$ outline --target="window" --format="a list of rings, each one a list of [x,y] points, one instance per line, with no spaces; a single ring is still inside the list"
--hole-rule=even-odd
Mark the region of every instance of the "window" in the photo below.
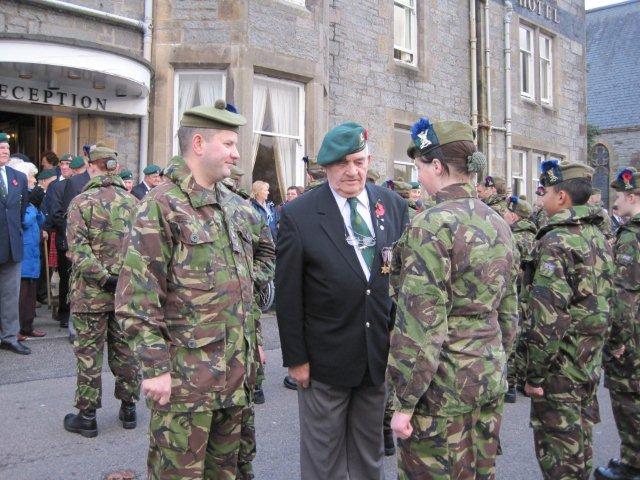
[[[408,128],[396,127],[394,131],[393,169],[393,179],[396,180],[401,179],[407,182],[417,181],[417,170],[413,161],[407,155],[407,149],[411,142],[410,130]]]
[[[552,39],[549,37],[544,35],[540,35],[539,40],[540,74],[540,92],[541,102],[548,104],[552,104],[552,96],[553,92],[552,85],[553,80],[552,77]]]
[[[417,22],[415,0],[394,0],[394,57],[397,61],[411,65],[417,65]]]
[[[533,30],[521,25],[519,31],[520,57],[520,88],[522,97],[533,98],[534,96],[534,88],[533,73],[534,69],[533,52]]]
[[[179,154],[179,147],[177,139],[177,133],[182,115],[187,109],[200,105],[213,105],[217,99],[225,99],[226,81],[226,75],[224,71],[206,70],[176,70],[174,77],[174,93],[173,150],[174,155]]]
[[[527,154],[523,151],[514,150],[512,160],[512,194],[517,196],[522,195],[527,195],[526,182],[526,162]]]
[[[295,185],[303,186],[305,177],[305,167],[302,158],[305,154],[304,145],[304,127],[305,107],[304,85],[298,82],[288,81],[255,74],[253,90],[253,137],[251,157],[253,172],[253,180],[263,180],[270,184],[272,200],[277,201],[284,198],[287,187]]]
[[[542,163],[546,160],[546,155],[542,153],[536,153],[533,153],[533,157],[531,173],[531,183],[530,181],[531,188],[531,192],[535,192],[539,184],[539,180],[541,171],[541,167]]]

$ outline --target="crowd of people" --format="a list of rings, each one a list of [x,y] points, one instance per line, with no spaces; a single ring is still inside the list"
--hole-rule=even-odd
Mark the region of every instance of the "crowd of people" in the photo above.
[[[593,170],[585,164],[550,159],[542,164],[534,207],[522,196],[510,195],[504,178],[482,175],[487,166],[469,124],[421,119],[413,126],[407,155],[415,164],[419,183],[399,179],[383,181],[371,165],[367,129],[353,121],[336,126],[326,134],[316,157],[306,157],[307,187],[290,187],[281,206],[269,201],[269,183],[257,180],[249,193],[241,189],[237,131],[247,120],[231,105],[219,100],[212,106],[194,107],[183,114],[178,132],[181,155],[172,158],[166,168],[146,166],[142,182],[134,187],[131,172],[122,170],[115,150],[101,143],[85,148],[82,156],[42,154],[40,170],[25,157],[9,153],[9,137],[0,133],[0,199],[6,206],[0,233],[0,293],[1,347],[20,354],[31,353],[22,340],[45,335],[33,327],[36,302],[46,297],[52,267],[60,274],[58,318],[73,340],[77,364],[76,412],[64,416],[64,429],[90,438],[98,435],[96,416],[102,402],[101,369],[104,345],[116,380],[115,395],[121,402],[119,419],[125,429],[137,427],[136,402],[144,395],[150,410],[148,473],[151,479],[254,478],[251,463],[256,453],[253,404],[265,402],[261,384],[265,359],[256,289],[275,279],[277,319],[284,365],[289,369],[284,385],[298,392],[301,476],[305,479],[383,479],[383,457],[397,452],[400,479],[494,479],[504,402],[515,402],[518,390],[529,398],[536,457],[545,480],[588,479],[593,468],[592,429],[599,420],[597,393],[603,366],[621,442],[621,457],[595,470],[596,479],[640,479],[640,173],[628,166],[617,172],[611,186],[616,193],[613,217],[609,216],[591,182]]]

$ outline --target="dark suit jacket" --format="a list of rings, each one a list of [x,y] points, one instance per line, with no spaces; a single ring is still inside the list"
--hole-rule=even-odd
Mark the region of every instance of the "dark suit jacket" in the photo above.
[[[22,262],[23,254],[22,223],[29,200],[28,184],[26,175],[8,166],[5,166],[7,181],[7,196],[3,199],[0,195],[0,264],[8,262]]]
[[[399,238],[408,222],[407,203],[393,191],[370,184],[366,185],[376,238],[376,253],[368,282],[353,247],[347,244],[344,222],[330,188],[328,183],[306,193],[283,208],[277,246],[276,277],[276,305],[284,366],[295,366],[310,362],[311,379],[337,386],[353,387],[362,384],[367,372],[374,385],[384,383],[389,345],[389,330],[392,302],[389,296],[389,276],[381,273],[381,249],[392,245]],[[385,214],[379,218],[373,213],[378,202],[384,206]]]
[[[81,174],[75,175],[61,183],[62,191],[61,199],[57,205],[51,207],[56,209],[52,211],[53,217],[52,222],[56,230],[56,249],[64,251],[68,250],[66,238],[67,210],[71,202],[84,188],[90,179],[89,173],[85,171]]]
[[[140,183],[133,187],[131,192],[138,200],[142,200],[144,196],[148,193],[149,189],[147,187],[144,182],[140,182]]]

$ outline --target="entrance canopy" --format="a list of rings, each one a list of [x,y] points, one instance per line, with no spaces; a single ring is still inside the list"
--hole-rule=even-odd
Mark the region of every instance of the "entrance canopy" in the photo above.
[[[48,105],[55,108],[81,110],[87,113],[111,113],[132,116],[146,116],[148,111],[148,98],[151,85],[152,69],[146,62],[113,52],[85,46],[28,39],[0,37],[0,100],[11,102]]]

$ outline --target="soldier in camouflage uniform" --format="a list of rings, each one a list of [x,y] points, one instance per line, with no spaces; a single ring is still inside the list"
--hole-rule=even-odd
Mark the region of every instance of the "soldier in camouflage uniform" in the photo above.
[[[380,179],[380,174],[377,170],[373,168],[369,168],[367,171],[366,181],[369,183],[377,184],[377,183]]]
[[[135,211],[116,299],[118,320],[128,335],[141,364],[143,379],[142,389],[151,410],[148,472],[151,479],[253,479],[250,463],[255,453],[250,403],[256,375],[255,330],[253,284],[255,279],[273,276],[275,251],[267,225],[254,214],[250,205],[222,184],[237,159],[238,127],[247,121],[231,106],[220,100],[212,107],[200,105],[184,112],[178,136],[184,158],[174,160],[167,172],[168,182],[150,191]]]
[[[535,203],[531,219],[538,229],[544,227],[548,222],[548,217],[542,205],[542,198],[545,193],[545,188],[541,185],[537,187],[535,194],[536,198]]]
[[[591,177],[593,170],[584,164],[548,160],[542,164],[541,184],[546,188],[542,203],[549,217],[549,223],[539,231],[529,309],[531,317],[531,326],[526,332],[528,360],[525,391],[531,398],[531,424],[534,434],[535,452],[544,478],[549,480],[588,479],[592,466],[592,426],[600,420],[596,394],[601,371],[602,351],[608,326],[609,302],[611,295],[611,277],[613,268],[610,247],[596,224],[601,221],[601,209],[585,205],[591,193]]]
[[[613,232],[613,227],[611,219],[609,214],[607,210],[603,207],[602,198],[602,194],[601,190],[597,188],[593,188],[592,193],[587,203],[592,206],[601,208],[603,221],[598,225],[606,239],[609,240],[612,245],[615,240],[615,236]]]
[[[476,187],[479,198],[486,204],[502,215],[506,209],[506,182],[503,178],[495,176],[486,176],[483,182],[478,183]]]
[[[392,292],[397,298],[396,324],[392,333],[388,375],[396,396],[392,426],[399,439],[400,454],[398,462],[399,479],[493,479],[504,395],[507,387],[506,362],[515,337],[517,321],[517,302],[512,235],[508,226],[499,215],[480,201],[471,182],[471,174],[484,168],[486,160],[473,144],[474,132],[468,124],[448,121],[432,124],[422,118],[412,129],[412,136],[417,148],[416,160],[420,182],[436,200],[436,205],[416,216],[396,246],[392,275]]]
[[[509,389],[505,397],[505,403],[516,403],[516,387],[519,381],[524,381],[526,361],[521,333],[525,327],[524,323],[526,318],[527,302],[528,297],[522,289],[522,282],[525,271],[529,268],[533,260],[532,253],[534,249],[537,230],[530,218],[531,210],[529,203],[515,196],[507,198],[507,207],[503,217],[510,226],[518,252],[519,264],[517,283],[519,306],[519,327],[514,348],[511,352],[508,362],[508,377]]]
[[[616,480],[640,480],[640,270],[640,173],[629,166],[617,172],[616,177],[611,186],[616,192],[615,204],[619,215],[631,217],[629,222],[619,228],[614,248],[615,264],[614,284],[615,292],[612,303],[612,325],[604,357],[605,385],[609,390],[615,420],[621,440],[621,451],[620,460],[611,460],[608,467],[599,467],[594,474],[597,479]]]
[[[323,167],[317,163],[316,159],[306,156],[303,159],[304,163],[305,161],[308,182],[305,188],[305,192],[309,191],[321,185],[326,182],[326,173]]]
[[[102,144],[98,144],[90,150],[88,171],[91,178],[80,194],[74,198],[68,209],[67,238],[72,265],[71,274],[70,303],[73,324],[77,333],[74,343],[74,350],[77,360],[77,387],[75,399],[79,414],[68,414],[64,419],[64,429],[90,438],[97,436],[96,409],[101,407],[102,386],[101,381],[104,346],[107,342],[109,366],[115,377],[115,397],[122,401],[119,416],[124,428],[131,429],[136,427],[136,412],[135,403],[139,397],[140,384],[138,367],[126,338],[115,319],[114,312],[114,296],[118,275],[121,268],[124,239],[130,227],[130,214],[137,201],[127,190],[122,180],[115,172],[117,167],[116,152]]]
[[[412,186],[410,183],[406,182],[401,178],[395,180],[388,180],[386,183],[387,188],[395,191],[399,195],[403,198],[407,200],[408,205],[409,209],[409,219],[412,220],[422,209],[417,205],[416,201],[410,199],[411,196]]]

